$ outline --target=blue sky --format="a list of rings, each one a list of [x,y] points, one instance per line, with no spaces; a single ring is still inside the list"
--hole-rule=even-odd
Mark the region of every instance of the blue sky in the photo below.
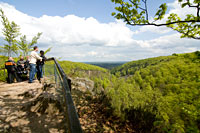
[[[54,16],[63,16],[67,15],[72,14],[76,15],[80,17],[93,17],[97,19],[102,22],[107,22],[114,21],[114,18],[110,15],[113,10],[114,12],[114,4],[109,0],[2,0],[0,1],[5,2],[15,6],[17,10],[21,11],[29,15],[36,17],[40,17],[45,14],[45,15]]]
[[[67,15],[72,14],[76,15],[80,17],[93,17],[97,19],[98,21],[102,22],[106,22],[115,21],[115,20],[111,15],[111,13],[116,10],[114,10],[115,4],[110,1],[112,0],[2,0],[0,1],[5,2],[15,6],[17,10],[21,11],[29,15],[36,17],[40,17],[45,14],[45,15],[54,16],[63,16]],[[150,15],[151,14],[158,8],[150,8],[155,6],[157,7],[164,1],[162,0],[153,0],[148,2]],[[166,0],[166,2],[173,2],[173,0]]]
[[[198,41],[190,39],[180,39],[180,34],[165,27],[161,27],[159,28],[151,26],[143,27],[134,27],[125,25],[122,21],[118,21],[110,15],[114,10],[115,5],[109,0],[0,0],[0,7],[4,10],[7,17],[11,20],[15,21],[21,28],[21,33],[27,35],[29,40],[39,32],[43,32],[43,33],[37,45],[42,49],[46,49],[49,47],[53,47],[52,51],[47,55],[50,56],[62,57],[63,60],[80,61],[128,61],[141,59],[158,56],[167,55],[174,53],[192,52],[193,51],[199,50],[200,46]],[[192,10],[188,9],[181,10],[176,0],[166,0],[165,2],[170,3],[168,12],[172,13],[173,12],[180,14],[180,16],[184,16],[186,13],[193,12]],[[152,15],[163,1],[164,0],[149,0],[148,3],[150,16]],[[1,38],[0,45],[4,43]],[[0,38],[4,37],[0,32]],[[1,23],[0,28],[2,29]]]

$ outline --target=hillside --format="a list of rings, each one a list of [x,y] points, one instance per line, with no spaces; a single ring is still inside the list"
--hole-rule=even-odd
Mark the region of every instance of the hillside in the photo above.
[[[174,54],[171,56],[153,58],[130,62],[123,65],[112,70],[112,73],[117,76],[111,79],[112,84],[108,90],[107,94],[111,100],[111,104],[115,111],[115,114],[123,118],[130,119],[136,126],[138,131],[144,131],[144,126],[146,129],[146,131],[157,132],[199,132],[200,126],[200,68],[200,52],[199,51],[193,53],[179,54]]]
[[[177,54],[173,54],[172,56],[163,56],[152,58],[145,59],[136,61],[129,62],[117,67],[113,68],[111,71],[111,73],[115,74],[120,72],[121,77],[122,76],[133,75],[136,71],[149,66],[155,66],[161,63],[167,63],[172,61],[185,60],[186,62],[188,61],[190,62],[194,60],[198,61],[198,57],[200,53],[198,51],[194,53]]]
[[[103,72],[103,73],[107,72],[107,70],[103,68],[96,66],[88,64],[75,62],[67,61],[59,61],[59,62],[61,66],[67,74],[72,76],[76,75],[79,76],[81,76],[79,75],[84,76],[80,74],[84,74],[84,72]]]

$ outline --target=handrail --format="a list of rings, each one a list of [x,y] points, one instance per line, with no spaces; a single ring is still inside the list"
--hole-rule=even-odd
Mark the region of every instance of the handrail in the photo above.
[[[78,116],[73,102],[70,89],[68,82],[68,80],[67,76],[62,68],[55,58],[51,58],[51,60],[54,60],[54,64],[55,63],[60,75],[61,75],[61,77],[63,81],[63,89],[65,102],[66,106],[66,110],[67,114],[66,114],[68,126],[67,126],[70,133],[82,133],[82,130]]]

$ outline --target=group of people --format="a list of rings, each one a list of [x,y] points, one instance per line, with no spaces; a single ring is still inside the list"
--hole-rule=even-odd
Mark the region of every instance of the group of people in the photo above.
[[[19,60],[18,59],[17,64],[15,63],[13,58],[11,57],[10,56],[7,62],[6,60],[5,67],[7,70],[8,76],[8,80],[7,78],[8,83],[13,83],[14,81],[15,78],[17,82],[21,82],[22,81],[28,77],[28,72],[29,74],[29,83],[33,83],[33,80],[36,80],[35,75],[37,72],[37,78],[41,83],[41,78],[43,78],[43,66],[46,60],[46,57],[44,55],[44,51],[41,50],[40,53],[40,55],[38,55],[38,48],[36,45],[33,49],[33,50],[30,55],[31,56],[27,56],[26,59],[26,61],[22,55]]]

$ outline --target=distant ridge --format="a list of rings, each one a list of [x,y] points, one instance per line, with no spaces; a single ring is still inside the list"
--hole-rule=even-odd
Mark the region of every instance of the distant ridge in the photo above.
[[[115,67],[120,66],[128,62],[129,61],[110,61],[106,62],[84,62],[84,63],[93,65],[108,69],[111,69]]]

